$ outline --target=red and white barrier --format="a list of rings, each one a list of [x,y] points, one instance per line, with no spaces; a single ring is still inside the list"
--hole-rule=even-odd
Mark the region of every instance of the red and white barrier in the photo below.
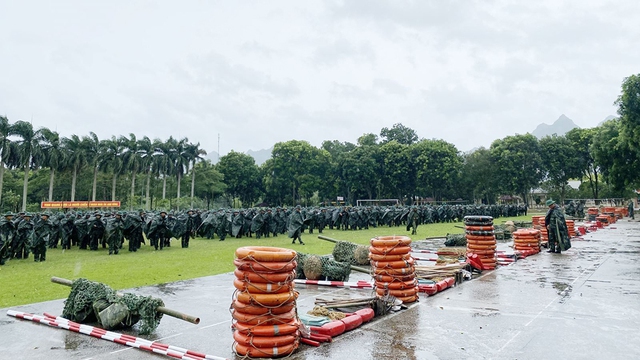
[[[369,289],[373,288],[373,284],[369,282],[364,281],[352,282],[328,281],[320,280],[298,279],[294,279],[294,283],[299,284],[311,285],[328,286],[336,287],[357,288]]]
[[[7,315],[22,319],[44,324],[52,327],[56,327],[102,339],[107,340],[120,344],[163,355],[178,359],[191,360],[200,360],[204,359],[215,360],[228,360],[224,358],[205,354],[165,344],[154,342],[129,335],[117,333],[87,325],[76,323],[67,319],[46,314],[45,317],[28,313],[20,312],[12,310],[8,310]]]

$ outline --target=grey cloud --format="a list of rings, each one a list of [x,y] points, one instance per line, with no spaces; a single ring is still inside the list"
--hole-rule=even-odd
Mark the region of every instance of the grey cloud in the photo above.
[[[319,64],[329,66],[333,66],[343,61],[350,60],[356,62],[365,62],[369,63],[375,61],[376,55],[372,45],[368,43],[354,43],[342,38],[324,44],[317,47],[313,56],[314,61]]]

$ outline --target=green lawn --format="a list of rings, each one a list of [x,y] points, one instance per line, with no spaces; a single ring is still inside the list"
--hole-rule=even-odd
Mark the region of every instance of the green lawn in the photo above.
[[[171,248],[155,251],[147,243],[136,253],[128,253],[126,241],[124,250],[118,255],[109,256],[106,248],[96,251],[80,250],[76,246],[70,250],[48,249],[46,262],[34,263],[32,254],[28,260],[9,260],[0,270],[0,308],[67,297],[70,288],[49,282],[52,276],[74,279],[81,277],[105,283],[116,289],[129,288],[195,278],[233,271],[234,252],[237,247],[251,245],[285,247],[304,252],[322,255],[332,253],[333,243],[317,239],[317,231],[312,234],[305,233],[302,238],[306,245],[293,245],[286,235],[258,240],[254,238],[228,238],[224,241],[200,239],[191,240],[189,249],[181,249],[179,240],[173,240]],[[360,244],[368,244],[369,239],[376,236],[397,235],[409,235],[403,227],[384,227],[355,231],[324,230],[323,235],[340,240],[345,240]],[[461,223],[445,223],[420,226],[414,240],[435,236],[443,236],[449,233],[462,233]],[[508,220],[530,220],[530,216],[525,217],[496,219],[498,224]]]

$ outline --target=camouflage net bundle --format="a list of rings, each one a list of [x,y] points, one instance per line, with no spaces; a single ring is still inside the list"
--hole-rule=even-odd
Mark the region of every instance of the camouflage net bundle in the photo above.
[[[312,269],[310,265],[305,268],[306,261],[312,257],[319,257],[322,265],[321,270],[321,275],[333,281],[348,281],[351,270],[351,264],[347,262],[339,262],[333,259],[331,255],[325,255],[321,256],[306,254],[298,252],[297,255],[297,260],[296,277],[300,279],[306,278],[305,271],[311,271]],[[313,271],[317,271],[314,267]]]
[[[447,234],[446,236],[446,240],[444,243],[445,246],[452,247],[465,246],[467,245],[466,234]]]
[[[327,308],[322,306],[316,305],[312,310],[307,312],[308,314],[316,316],[324,316],[329,318],[332,320],[340,320],[345,318],[346,316],[344,313],[336,311],[332,311]]]
[[[369,260],[368,255],[369,251],[367,246],[354,244],[354,243],[343,241],[338,241],[335,245],[332,254],[335,260],[339,262],[346,262],[351,264],[362,265],[369,265]]]
[[[320,257],[316,255],[311,255],[306,258],[303,268],[304,275],[307,279],[314,280],[319,280],[322,276],[322,261]]]
[[[78,322],[91,322],[98,319],[106,330],[119,327],[130,327],[140,321],[140,334],[149,334],[155,330],[159,324],[163,315],[155,310],[164,304],[161,299],[130,294],[118,295],[115,290],[106,285],[80,278],[73,282],[69,296],[65,302],[63,317]]]
[[[512,237],[512,232],[515,231],[515,226],[511,225],[502,224],[500,225],[494,225],[494,233],[497,239],[504,240],[513,238]]]

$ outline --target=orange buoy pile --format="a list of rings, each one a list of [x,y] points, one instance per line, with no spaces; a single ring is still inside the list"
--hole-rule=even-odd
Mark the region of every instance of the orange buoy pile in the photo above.
[[[573,237],[577,236],[575,227],[575,223],[574,220],[565,220],[567,226],[568,232],[570,238]]]
[[[269,247],[250,246],[238,248],[235,253],[236,257],[234,263],[236,267],[234,283],[235,290],[231,307],[234,332],[234,350],[238,355],[259,358],[268,358],[282,356],[290,354],[297,349],[300,340],[299,323],[296,306],[296,301],[298,294],[294,289],[294,281],[296,274],[296,251],[288,249]]]
[[[599,213],[599,209],[597,208],[590,208],[587,210],[588,216],[588,220],[591,221],[596,221],[596,218]]]
[[[375,280],[374,286],[377,296],[391,295],[401,300],[405,303],[415,302],[418,298],[418,284],[415,273],[414,260],[411,256],[411,239],[406,236],[384,236],[370,239],[369,257]]]
[[[541,234],[540,230],[532,229],[520,229],[512,233],[514,241],[515,250],[528,252],[532,251],[537,254],[540,250],[540,242]]]
[[[545,219],[544,217],[540,217],[539,222],[539,229],[541,233],[541,242],[544,243],[548,243],[548,231],[545,223]]]
[[[497,245],[494,233],[493,218],[489,216],[465,216],[464,219],[467,244],[467,253],[477,254],[483,265],[483,269],[488,270],[495,269],[497,261],[496,256],[496,249]]]

